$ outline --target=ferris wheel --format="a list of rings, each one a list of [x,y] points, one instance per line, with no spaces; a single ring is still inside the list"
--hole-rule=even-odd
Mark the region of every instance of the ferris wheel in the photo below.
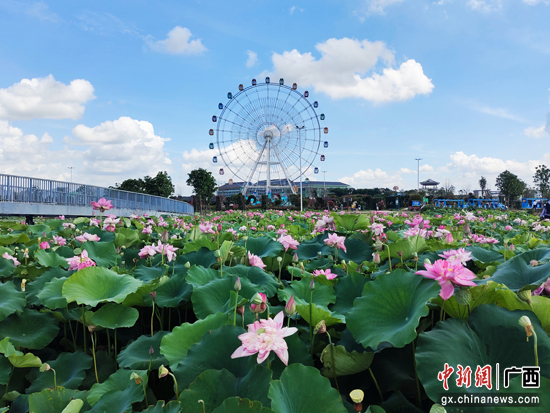
[[[309,91],[298,92],[296,82],[291,86],[285,85],[282,78],[276,83],[272,83],[267,76],[264,83],[257,83],[256,79],[252,79],[251,86],[245,87],[241,84],[234,96],[230,91],[227,95],[228,100],[226,104],[219,103],[218,108],[222,112],[212,117],[212,121],[216,123],[216,128],[209,131],[210,136],[215,136],[215,142],[209,144],[210,149],[217,148],[217,154],[212,159],[214,163],[222,162],[233,176],[243,182],[242,193],[246,195],[247,189],[252,186],[257,193],[271,194],[272,190],[283,190],[289,188],[292,193],[296,193],[297,187],[294,182],[307,172],[316,161],[324,161],[325,157],[319,150],[328,147],[328,142],[321,138],[328,133],[328,127],[322,127],[320,122],[326,118],[324,114],[317,115],[318,101],[309,102]],[[224,168],[219,169],[220,176],[225,173]],[[314,173],[318,173],[320,168],[314,167]]]

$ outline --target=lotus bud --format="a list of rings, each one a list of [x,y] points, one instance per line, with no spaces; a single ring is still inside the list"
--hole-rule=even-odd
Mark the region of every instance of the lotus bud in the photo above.
[[[510,244],[509,246],[509,250],[511,251],[515,251],[515,247],[514,244]]]
[[[293,254],[292,261],[295,263],[297,263],[299,260],[298,254],[296,252]]]
[[[237,308],[237,313],[242,317],[244,314],[245,307],[244,306],[240,306],[238,307]]]
[[[40,366],[39,371],[42,372],[43,372],[51,370],[51,367],[48,363],[44,363]]]
[[[517,293],[517,296],[519,300],[524,302],[529,303],[531,302],[531,297],[532,295],[531,290],[522,290]]]
[[[294,298],[294,295],[291,295],[291,297],[288,301],[285,307],[285,312],[289,317],[295,314],[296,312],[296,306]]]
[[[317,255],[318,253],[318,258],[321,258],[322,256],[322,255],[321,251],[318,251]]]
[[[151,291],[153,292],[149,292],[149,294],[154,302],[156,298],[156,291]]]
[[[26,283],[27,280],[26,279],[22,279],[21,284],[21,291],[25,292],[23,291],[25,291]]]
[[[383,243],[379,240],[381,239],[377,239],[374,244],[374,246],[377,251],[381,251],[383,248]]]
[[[165,230],[162,235],[161,240],[161,241],[166,243],[167,242],[168,242],[170,237],[169,236],[168,232]]]
[[[422,219],[418,225],[419,230],[420,229],[424,229],[424,220]]]
[[[256,293],[252,298],[250,308],[253,313],[262,313],[266,311],[267,307],[267,298],[265,294],[261,293]]]
[[[218,231],[221,232],[222,230],[222,225],[220,222],[218,225]]]
[[[376,264],[380,264],[381,261],[379,252],[377,251],[372,254],[373,258],[373,262]]]
[[[326,324],[324,320],[322,320],[315,326],[314,333],[315,334],[322,334],[326,333]]]
[[[315,288],[315,283],[313,277],[312,278],[309,286],[310,290],[314,290]]]
[[[186,269],[190,269],[191,266],[189,261],[185,263],[184,266]]]
[[[527,341],[529,341],[529,336],[530,338],[533,334],[534,329],[532,324],[528,316],[521,316],[519,320],[519,325],[525,328],[525,330],[527,337]]]
[[[149,353],[151,356],[154,354],[154,350],[152,346],[150,346]]]
[[[354,403],[354,409],[359,412],[363,411],[362,410],[362,402],[364,398],[364,393],[361,389],[357,389],[350,392],[350,397]]]
[[[89,324],[88,329],[91,335],[94,331],[95,331],[96,327],[95,325],[90,325]]]
[[[237,277],[237,278],[234,285],[234,290],[238,292],[240,291],[242,287],[241,284],[240,277]]]
[[[277,258],[277,262],[280,264],[282,261],[282,257],[278,256]]]
[[[169,374],[169,370],[163,365],[161,365],[158,370],[158,375],[159,379],[165,377]]]
[[[132,374],[130,376],[130,380],[135,381],[136,384],[140,384],[142,382],[143,378],[141,376],[134,372],[132,372]]]
[[[497,227],[496,223],[493,223],[492,228],[495,229],[496,229],[496,225]]]
[[[432,265],[431,264],[431,263],[430,259],[426,258],[424,260],[424,264]]]
[[[457,303],[464,306],[469,305],[471,301],[471,294],[469,290],[465,289],[460,289],[455,295]]]
[[[403,256],[403,252],[402,251],[398,251],[397,253],[400,258]]]

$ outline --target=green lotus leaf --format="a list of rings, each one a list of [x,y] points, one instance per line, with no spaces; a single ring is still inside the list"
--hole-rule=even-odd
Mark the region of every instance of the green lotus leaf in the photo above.
[[[192,286],[185,281],[186,275],[182,273],[177,273],[166,282],[156,289],[156,294],[155,303],[159,308],[167,307],[176,308],[183,301],[189,301],[193,290]]]
[[[328,234],[323,233],[310,240],[304,241],[298,246],[297,253],[300,260],[312,260],[318,258],[318,253],[320,252],[322,256],[328,255],[334,253],[334,249],[329,246],[323,241],[328,238]]]
[[[69,278],[53,278],[50,282],[46,283],[40,293],[38,293],[37,297],[42,303],[46,307],[53,310],[67,307],[67,300],[63,297],[62,293],[62,289],[64,282]]]
[[[187,388],[203,371],[211,369],[216,370],[226,369],[239,379],[246,376],[257,362],[257,357],[255,356],[232,359],[231,356],[236,349],[241,345],[241,340],[237,337],[245,331],[240,327],[228,326],[224,326],[215,330],[206,333],[200,342],[192,346],[189,350],[186,357],[178,364],[177,368],[172,369],[180,388]]]
[[[260,402],[256,401],[252,401],[248,399],[242,399],[239,397],[230,397],[225,400],[221,405],[212,411],[212,413],[274,413],[273,410],[263,406]]]
[[[480,284],[484,284],[490,281],[505,285],[513,291],[517,291],[528,285],[534,285],[538,286],[548,279],[550,272],[550,263],[531,267],[530,262],[531,252],[526,252],[512,258],[508,261],[498,266],[494,274],[490,277],[479,282]]]
[[[130,307],[123,306],[122,304],[111,303],[107,303],[94,313],[92,320],[92,324],[102,327],[111,329],[120,328],[128,328],[134,326],[139,317],[139,313],[137,309]]]
[[[199,320],[192,324],[186,323],[174,328],[171,333],[162,338],[160,348],[160,352],[165,356],[169,363],[171,368],[176,368],[179,363],[182,362],[187,355],[189,349],[195,344],[201,341],[202,337],[209,331],[215,330],[227,323],[229,318],[226,314],[218,313],[210,315],[203,319]]]
[[[112,302],[121,303],[130,294],[136,291],[143,283],[128,275],[120,275],[113,271],[100,267],[94,267],[83,268],[70,276],[68,280],[64,283],[62,291],[64,296],[69,303],[75,301],[79,304],[85,304],[93,307],[102,302]]]
[[[119,369],[106,380],[102,383],[97,383],[93,385],[88,394],[87,400],[90,405],[94,407],[101,400],[104,402],[101,404],[107,406],[104,396],[111,394],[116,396],[107,401],[116,403],[117,408],[130,405],[144,399],[143,388],[143,384],[147,387],[148,377],[147,370],[133,370]],[[142,383],[138,384],[130,378],[134,372],[142,378]],[[115,410],[114,406],[112,410],[107,410],[110,412]],[[116,402],[118,396],[120,403]]]
[[[145,283],[149,283],[151,281],[159,278],[166,272],[166,268],[154,267],[150,267],[140,266],[133,272],[134,278],[141,280]]]
[[[205,411],[210,412],[220,405],[225,399],[235,396],[244,397],[255,400],[260,398],[268,403],[267,394],[272,373],[266,367],[260,366],[254,366],[252,377],[248,377],[243,380],[239,380],[231,373],[225,369],[219,370],[206,370],[200,374],[190,386],[180,394],[179,400],[189,413],[202,413],[202,405],[196,402],[198,400],[204,400]]]
[[[346,316],[347,325],[355,339],[365,347],[377,348],[380,343],[387,342],[401,348],[416,338],[416,332],[420,319],[430,313],[426,303],[440,293],[440,287],[438,283],[415,274],[401,270],[396,270],[388,274],[382,274],[375,280],[365,285],[362,297],[355,300],[353,309]]]
[[[90,407],[85,402],[85,392],[62,388],[64,387],[57,387],[55,388],[47,388],[37,393],[33,393],[28,396],[29,413],[61,413],[69,404],[73,400],[79,399],[83,401],[84,410]]]
[[[4,385],[8,384],[9,381],[13,370],[13,366],[12,365],[8,358],[2,355],[0,355],[0,385]]]
[[[181,408],[181,403],[177,401],[171,401],[166,404],[163,400],[157,402],[156,406],[149,406],[147,409],[142,411],[141,413],[179,413]]]
[[[24,292],[18,290],[15,285],[12,281],[8,281],[4,283],[0,283],[0,297],[2,297],[0,301],[0,322],[4,320],[7,317],[15,312],[22,312],[25,307],[26,303],[26,296]]]
[[[326,377],[332,378],[342,376],[356,374],[369,368],[374,357],[374,353],[368,352],[359,353],[356,351],[349,352],[341,345],[332,347],[330,344],[321,352],[321,361],[324,365],[325,368],[322,374]]]
[[[401,239],[393,243],[388,244],[391,257],[397,258],[401,260],[399,256],[398,252],[401,252],[403,261],[406,261],[414,257],[414,253],[420,253],[428,250],[429,249],[426,243],[425,239],[417,235],[418,236],[412,236],[405,239]],[[380,257],[382,261],[388,258],[388,247],[380,253]]]
[[[166,336],[169,333],[165,331],[159,331],[152,336],[152,337],[144,335],[141,336],[127,345],[120,353],[117,358],[120,367],[131,369],[149,369],[150,363],[152,369],[156,369],[162,365],[168,364],[168,360],[160,353],[160,346],[162,338]],[[150,350],[152,346],[153,350],[153,354],[151,359]]]
[[[356,272],[352,272],[348,276],[340,278],[338,284],[336,284],[334,288],[336,296],[336,302],[330,309],[341,314],[345,314],[352,309],[354,300],[361,295],[365,285],[368,280],[364,275]]]
[[[20,347],[30,349],[41,349],[47,346],[57,335],[59,331],[58,322],[52,314],[46,313],[41,313],[35,310],[25,308],[21,314],[16,313],[11,315],[0,323],[0,337],[9,337],[12,344],[16,347]]]
[[[524,388],[522,384],[522,379],[521,375],[516,375],[511,378],[508,388],[501,387],[500,392],[501,396],[521,394],[523,396],[539,396],[540,403],[538,406],[520,405],[514,405],[513,408],[514,413],[531,413],[535,411],[548,411],[548,402],[545,396],[542,396],[550,393],[550,380],[544,377],[540,377],[540,388]],[[505,404],[500,406],[495,406],[493,413],[506,413],[511,411],[510,406]]]
[[[183,256],[184,255],[193,252],[199,251],[203,247],[209,250],[215,250],[219,247],[217,243],[210,240],[210,238],[203,235],[201,235],[197,240],[186,242],[181,252]]]
[[[274,257],[278,256],[282,252],[284,248],[282,244],[276,241],[274,241],[270,238],[264,236],[255,238],[249,237],[246,241],[242,239],[236,243],[239,246],[245,247],[249,252],[262,258],[265,257]]]
[[[78,389],[86,375],[86,371],[92,367],[92,357],[82,352],[78,351],[74,353],[61,353],[56,360],[47,362],[56,373],[57,385],[69,389]],[[54,387],[54,375],[52,371],[41,372],[37,368],[32,370],[26,377],[32,384],[26,389],[26,393],[30,393],[39,392],[44,389]]]
[[[177,263],[182,264],[189,262],[191,266],[195,265],[199,266],[203,266],[204,268],[208,268],[215,263],[217,259],[213,251],[205,247],[201,247],[199,250],[191,252],[178,256]]]
[[[27,303],[38,306],[42,304],[37,296],[42,290],[45,284],[49,282],[55,278],[63,278],[68,277],[71,273],[64,270],[58,267],[49,269],[42,274],[31,282],[27,283],[26,288]]]
[[[165,276],[160,277],[140,286],[136,291],[129,294],[127,296],[122,303],[125,306],[151,306],[152,302],[149,294],[157,289],[169,280],[168,276],[164,275]]]
[[[293,281],[288,287],[278,291],[278,300],[287,302],[293,294],[297,304],[309,304],[311,297],[311,291],[310,287],[311,281],[311,277],[303,277],[302,279]],[[321,283],[315,282],[312,299],[314,304],[325,307],[336,302],[336,297],[334,288],[328,285],[322,285]],[[316,281],[315,276],[312,280]]]
[[[30,241],[29,236],[25,233],[21,233],[17,234],[0,235],[0,245],[2,246],[6,246],[19,243],[26,243]],[[46,227],[48,230],[49,231],[49,227]]]
[[[35,258],[41,266],[46,267],[59,267],[68,268],[69,266],[67,260],[55,252],[51,251],[47,251],[42,249],[38,249],[34,254]]]
[[[140,243],[140,238],[138,230],[127,228],[117,228],[115,231],[115,238],[114,243],[116,247],[123,247],[128,248],[133,246],[136,244]]]
[[[277,413],[296,412],[318,412],[347,413],[347,409],[343,405],[341,396],[336,389],[332,388],[329,380],[321,375],[319,371],[313,367],[304,366],[300,364],[293,364],[286,368],[282,374],[279,380],[272,381],[270,387],[268,396],[271,400],[271,407],[273,411]]]
[[[80,399],[74,399],[69,402],[69,403],[63,410],[61,413],[79,413],[84,405],[84,401]]]
[[[373,250],[371,246],[367,243],[359,239],[347,238],[344,244],[346,248],[346,251],[340,250],[338,252],[338,260],[351,261],[355,263],[361,263],[365,261],[372,260],[372,256]]]
[[[9,341],[9,337],[5,337],[0,343],[0,353],[4,355],[3,360],[7,359],[12,366],[18,368],[36,367],[40,367],[42,363],[40,359],[31,353],[27,353],[25,354],[15,349],[14,345]],[[7,366],[4,360],[3,364]]]
[[[82,249],[87,251],[89,256],[98,266],[103,267],[110,267],[115,265],[117,258],[120,260],[117,256],[115,246],[113,242],[101,242],[87,241],[82,244]]]
[[[99,381],[99,383],[102,383],[109,378],[112,374],[116,372],[118,366],[114,358],[106,351],[96,351],[96,356],[97,370]],[[97,383],[94,368],[91,368],[86,371],[86,376],[79,388],[88,390],[95,384]]]
[[[345,214],[341,215],[336,213],[331,213],[331,215],[334,219],[334,223],[336,226],[348,231],[364,230],[370,227],[370,220],[367,215],[359,214],[361,215],[353,214]]]
[[[375,405],[370,405],[366,411],[365,413],[386,413],[386,412],[382,407]]]
[[[273,297],[277,292],[279,284],[273,275],[267,273],[260,268],[259,267],[239,265],[234,267],[224,267],[223,272],[224,276],[227,275],[239,276],[241,280],[245,278],[249,280],[253,284],[260,286],[261,290],[269,297]]]
[[[470,246],[465,248],[465,250],[470,252],[471,256],[474,261],[480,261],[487,264],[494,262],[503,262],[504,257],[499,252],[490,250],[489,249],[475,246]]]
[[[0,277],[2,278],[6,278],[11,277],[14,273],[15,267],[13,261],[9,259],[6,259],[2,257],[0,257],[0,269]]]
[[[325,307],[323,307],[313,304],[311,310],[311,318],[310,315],[310,308],[309,304],[299,304],[296,308],[301,317],[309,324],[316,326],[319,322],[324,320],[327,327],[336,324],[341,323],[345,323],[345,317],[340,314],[333,313]]]
[[[533,312],[520,310],[510,311],[493,304],[481,305],[473,310],[468,322],[460,319],[451,319],[437,323],[434,329],[419,335],[416,356],[419,377],[429,397],[434,401],[439,402],[439,398],[444,391],[443,382],[438,380],[438,373],[444,370],[445,362],[456,371],[448,381],[449,393],[482,393],[495,392],[495,385],[491,391],[484,387],[458,387],[455,382],[458,363],[464,367],[470,366],[474,375],[477,366],[491,365],[494,370],[499,362],[500,384],[503,389],[503,373],[505,368],[516,366],[534,366],[535,362],[532,338],[528,343],[525,330],[517,323],[521,316],[529,316],[538,337],[538,351],[541,376],[550,378],[550,339],[545,333]],[[492,381],[496,381],[495,374]]]

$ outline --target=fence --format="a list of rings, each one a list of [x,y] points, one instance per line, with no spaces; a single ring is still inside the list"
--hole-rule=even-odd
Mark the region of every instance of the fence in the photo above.
[[[183,214],[194,214],[193,206],[186,202],[174,200],[162,197],[88,185],[43,179],[0,174],[0,202],[29,203],[34,203],[52,205],[86,207],[91,208],[91,203],[103,197],[111,201],[115,209],[126,209],[138,211],[153,210],[164,213]]]

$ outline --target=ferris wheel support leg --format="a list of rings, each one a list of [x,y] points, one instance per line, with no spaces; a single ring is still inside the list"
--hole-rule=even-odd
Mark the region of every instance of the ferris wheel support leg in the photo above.
[[[267,141],[265,142],[263,146],[255,163],[254,162],[254,166],[251,171],[247,178],[247,180],[244,185],[242,190],[242,194],[246,197],[246,192],[249,184],[254,174],[263,154],[265,150]]]
[[[271,165],[270,161],[271,153],[271,138],[267,137],[266,140],[267,155],[266,164],[266,186],[265,191],[266,195],[270,196],[271,186]]]
[[[289,186],[292,193],[292,194],[296,194],[296,192],[293,187],[291,182],[290,177],[287,170],[282,162],[279,154],[275,147],[273,149],[279,163],[287,181],[288,186]]]

